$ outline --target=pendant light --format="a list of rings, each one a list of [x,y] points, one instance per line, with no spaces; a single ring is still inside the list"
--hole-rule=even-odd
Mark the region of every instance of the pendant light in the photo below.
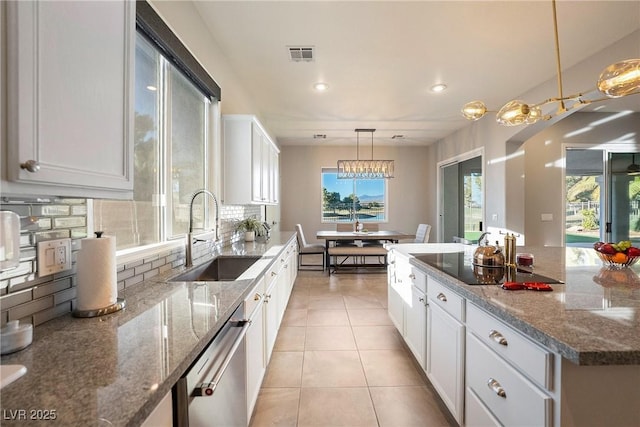
[[[603,70],[597,82],[597,89],[606,97],[593,100],[583,100],[584,93],[580,93],[568,96],[563,96],[562,77],[562,71],[560,61],[560,51],[556,10],[556,0],[552,0],[555,45],[557,74],[558,96],[535,104],[528,104],[520,100],[510,101],[499,110],[496,116],[497,123],[506,126],[515,126],[534,123],[540,120],[547,120],[553,117],[564,113],[570,109],[587,104],[630,95],[640,94],[640,59],[629,59],[610,65]],[[463,116],[469,120],[479,120],[489,111],[483,101],[473,101],[464,105],[462,109]],[[554,103],[558,103],[558,108],[556,112],[551,114],[543,114],[542,107]],[[572,103],[568,108],[566,103]]]
[[[355,129],[357,137],[356,160],[337,160],[337,167],[338,170],[337,179],[385,179],[394,177],[394,160],[375,160],[373,154],[373,134],[376,129]],[[371,132],[371,160],[363,160],[359,159],[359,136],[361,132]]]
[[[635,154],[632,154],[632,164],[631,164],[627,167],[626,171],[628,175],[635,176],[640,175],[640,165],[636,164],[635,161]]]

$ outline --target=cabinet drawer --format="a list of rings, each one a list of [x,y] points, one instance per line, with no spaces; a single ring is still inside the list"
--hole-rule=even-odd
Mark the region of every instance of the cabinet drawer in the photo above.
[[[499,421],[502,425],[511,426],[519,425],[546,426],[552,425],[552,416],[553,400],[502,359],[472,334],[467,333],[466,376],[467,385],[477,396],[484,405]]]
[[[460,296],[450,289],[444,286],[430,276],[428,276],[427,295],[431,301],[435,303],[459,321],[464,322],[465,300]]]
[[[254,311],[261,303],[264,297],[265,291],[265,280],[263,276],[258,282],[255,287],[251,290],[247,296],[244,301],[245,317],[247,318],[251,318]]]
[[[500,427],[500,424],[486,407],[475,393],[467,386],[465,396],[465,427]]]
[[[419,289],[422,293],[427,294],[427,276],[417,268],[412,266],[410,272],[409,277],[412,281],[412,285]]]
[[[469,304],[467,308],[467,328],[474,332],[481,341],[526,374],[534,381],[547,389],[551,390],[553,383],[553,353],[537,345],[503,322],[492,316],[473,304]]]

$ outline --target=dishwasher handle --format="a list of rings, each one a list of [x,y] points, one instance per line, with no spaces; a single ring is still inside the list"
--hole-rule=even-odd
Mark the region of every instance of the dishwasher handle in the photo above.
[[[241,344],[252,322],[251,320],[247,319],[236,320],[232,319],[228,322],[234,327],[242,327],[242,329],[231,347],[231,348],[217,372],[214,374],[213,379],[209,382],[205,382],[197,386],[196,387],[193,392],[193,396],[199,397],[200,396],[212,396],[214,393],[217,386],[232,360],[238,348]]]

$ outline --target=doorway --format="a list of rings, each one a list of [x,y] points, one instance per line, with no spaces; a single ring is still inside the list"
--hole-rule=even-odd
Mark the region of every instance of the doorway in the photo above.
[[[440,195],[439,200],[440,242],[451,242],[461,240],[475,242],[483,231],[484,205],[483,164],[481,152],[474,151],[445,162],[439,164]]]
[[[624,240],[631,240],[635,246],[640,243],[640,154],[636,152],[629,152],[628,148],[613,147],[604,149],[599,146],[594,148],[566,148],[565,153],[566,162],[565,181],[565,245],[589,247],[598,241],[617,242]]]

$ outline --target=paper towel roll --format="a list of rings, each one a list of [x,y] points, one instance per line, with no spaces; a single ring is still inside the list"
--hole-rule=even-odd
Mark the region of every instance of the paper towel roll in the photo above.
[[[116,239],[112,235],[98,238],[87,238],[81,240],[81,249],[78,253],[77,258],[77,310],[84,311],[104,308],[116,303],[117,293]]]

